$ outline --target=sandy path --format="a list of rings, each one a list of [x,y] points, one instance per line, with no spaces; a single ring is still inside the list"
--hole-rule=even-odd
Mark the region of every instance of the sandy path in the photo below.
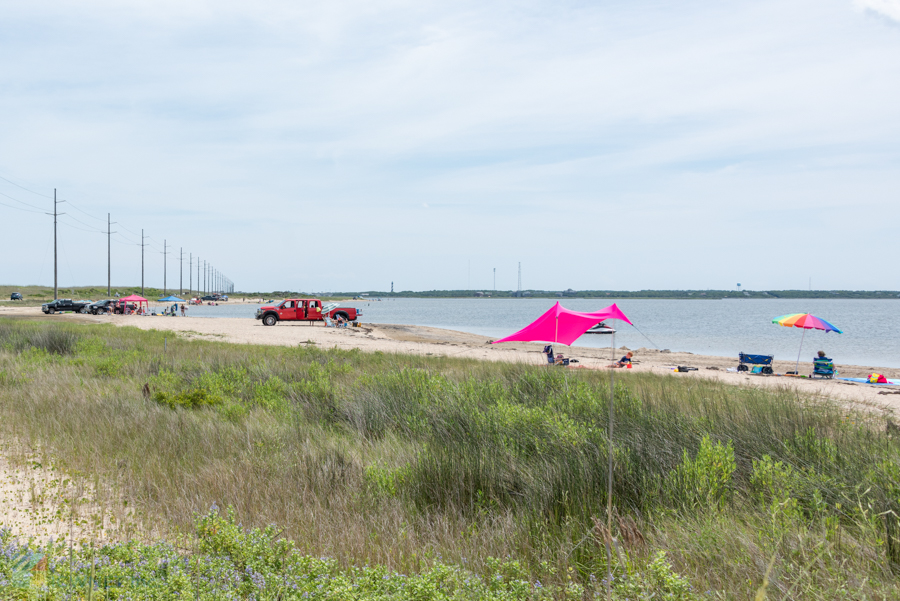
[[[149,534],[144,531],[132,508],[128,507],[122,496],[111,489],[97,491],[88,476],[74,477],[59,470],[45,459],[27,449],[23,449],[14,444],[2,443],[0,447],[0,528],[8,528],[15,536],[25,539],[32,538],[44,545],[52,539],[58,543],[64,540],[77,544],[102,543],[138,537],[149,538]]]
[[[488,337],[449,330],[419,326],[363,324],[360,328],[326,328],[320,323],[280,323],[273,327],[265,327],[258,320],[231,318],[108,316],[85,316],[72,314],[43,316],[39,308],[5,308],[0,308],[0,316],[10,314],[68,320],[86,323],[112,323],[116,325],[177,332],[180,337],[242,343],[288,346],[313,343],[324,348],[357,349],[369,352],[405,353],[430,356],[452,356],[482,360],[546,364],[542,351],[543,343],[507,343],[492,346]],[[737,366],[737,358],[709,356],[642,348],[634,349],[636,365],[633,371],[651,371],[683,378],[708,378],[735,385],[790,388],[802,393],[842,400],[877,408],[900,409],[900,387],[889,387],[832,380],[813,380],[798,378],[742,374],[725,371]],[[556,345],[556,351],[579,361],[575,368],[604,369],[615,355],[617,359],[627,350],[624,346],[616,350]],[[900,378],[900,369],[836,364],[840,375],[847,377],[862,377],[872,372],[884,373],[891,378]],[[783,373],[794,368],[794,362],[775,360],[774,371]],[[679,373],[671,371],[677,366],[697,367],[698,371]],[[800,364],[801,373],[811,372],[811,360]]]

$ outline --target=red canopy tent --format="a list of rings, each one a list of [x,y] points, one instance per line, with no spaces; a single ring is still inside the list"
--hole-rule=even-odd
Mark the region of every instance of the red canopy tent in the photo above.
[[[134,294],[129,296],[119,299],[119,303],[124,305],[125,308],[127,308],[128,303],[136,303],[140,306],[142,304],[146,305],[145,309],[149,309],[149,301],[138,295]]]

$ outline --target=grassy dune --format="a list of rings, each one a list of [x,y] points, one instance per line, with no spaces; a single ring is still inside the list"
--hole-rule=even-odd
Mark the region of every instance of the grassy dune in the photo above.
[[[68,469],[117,483],[118,490],[171,533],[193,539],[198,567],[262,541],[293,541],[292,561],[268,563],[256,570],[297,570],[297,562],[328,556],[328,573],[362,587],[361,565],[424,585],[451,569],[446,590],[465,598],[546,598],[604,596],[607,567],[611,564],[616,598],[746,598],[753,598],[769,566],[768,599],[892,599],[900,566],[900,452],[882,417],[798,397],[790,391],[763,391],[647,374],[620,375],[613,404],[617,418],[611,446],[607,434],[610,393],[609,374],[453,359],[324,350],[310,345],[282,348],[181,340],[125,328],[0,320],[0,434],[37,445]],[[614,467],[613,532],[607,532],[607,463],[611,447]],[[499,577],[505,589],[470,591],[462,583]],[[253,598],[295,598],[272,589]],[[233,509],[233,519],[208,509],[215,504]],[[245,534],[237,525],[275,529]],[[158,548],[141,547],[140,552],[159,558]],[[612,558],[605,550],[613,537]]]

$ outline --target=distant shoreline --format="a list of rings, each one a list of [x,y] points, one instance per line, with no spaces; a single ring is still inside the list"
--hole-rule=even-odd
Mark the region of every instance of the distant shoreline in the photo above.
[[[524,290],[519,293],[514,291],[458,290],[435,290],[431,291],[404,291],[392,293],[374,291],[305,293],[300,292],[250,293],[234,293],[232,297],[261,297],[271,298],[279,296],[345,298],[359,300],[368,300],[406,298],[433,298],[438,299],[461,298],[495,298],[506,299],[510,298],[573,299],[605,299],[609,300],[628,299],[701,300],[744,299],[819,299],[900,300],[900,291],[815,291],[781,290],[759,291],[693,290],[595,291],[591,290],[577,291]]]
[[[641,290],[634,291],[620,290],[544,290],[530,289],[519,291],[473,289],[469,290],[442,290],[389,292],[365,290],[360,291],[308,292],[299,291],[235,292],[229,294],[230,299],[247,299],[319,298],[326,300],[357,300],[368,301],[403,298],[428,299],[507,298],[565,299],[593,299],[616,300],[623,299],[702,300],[749,299],[785,299],[810,300],[828,299],[851,300],[900,300],[900,291],[882,290]],[[30,304],[45,302],[53,299],[53,287],[0,285],[0,302]],[[58,291],[58,298],[64,298],[100,300],[107,297],[105,286],[62,287]],[[165,290],[147,287],[142,295],[150,300],[176,293],[170,289]],[[112,287],[113,295],[117,292],[122,296],[140,291],[140,287]],[[21,292],[26,301],[10,301],[11,292]],[[196,291],[182,293],[186,299],[196,295]]]

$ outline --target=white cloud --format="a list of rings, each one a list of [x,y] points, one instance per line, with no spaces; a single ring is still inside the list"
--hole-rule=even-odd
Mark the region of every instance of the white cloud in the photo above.
[[[836,230],[828,273],[815,279],[841,287],[891,287],[892,238],[872,234],[870,214],[894,224],[900,217],[894,198],[900,149],[900,79],[894,58],[900,50],[897,31],[854,13],[850,4],[816,0],[742,1],[721,5],[649,2],[589,4],[549,2],[280,2],[36,2],[8,6],[0,23],[0,57],[0,82],[0,174],[80,202],[86,210],[121,223],[210,258],[246,288],[283,288],[283,265],[259,260],[266,249],[298,244],[327,251],[341,269],[306,262],[303,280],[321,289],[383,288],[395,276],[408,288],[459,287],[441,276],[472,258],[472,269],[527,263],[535,287],[712,287],[735,262],[729,244],[765,241],[772,256],[792,256],[822,233],[821,223],[866,224]],[[1,208],[0,237],[43,247],[3,266],[10,282],[38,279],[49,229],[43,220]],[[83,258],[106,255],[104,237],[72,229],[62,239],[80,258],[60,271],[75,281],[103,281],[106,263]],[[140,257],[134,247],[122,246],[113,266],[114,280],[137,282]],[[793,219],[789,237],[773,212],[817,210],[817,223]],[[765,269],[768,287],[790,286],[790,269]],[[658,258],[703,256],[685,272]],[[162,256],[148,258],[148,281],[161,280]],[[626,246],[639,259],[622,266],[609,259]],[[547,241],[558,241],[567,256],[592,259],[557,261]],[[864,242],[868,269],[854,263]],[[0,192],[21,193],[0,182]]]
[[[856,5],[865,10],[869,10],[894,21],[900,23],[900,0],[856,0]]]

